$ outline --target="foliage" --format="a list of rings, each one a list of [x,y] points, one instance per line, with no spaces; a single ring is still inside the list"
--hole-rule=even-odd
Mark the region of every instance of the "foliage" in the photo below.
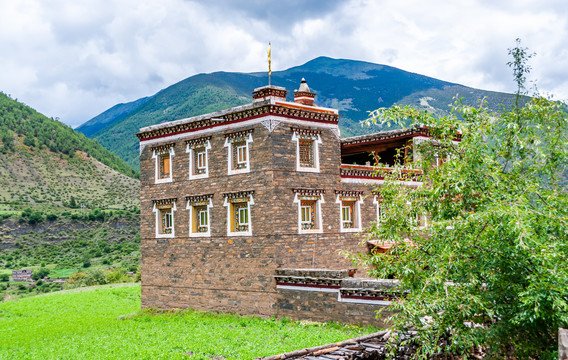
[[[39,280],[49,276],[50,272],[49,270],[45,268],[41,268],[40,270],[32,272],[32,279],[35,280]]]
[[[405,166],[397,165],[392,173],[385,173],[386,183],[379,188],[383,213],[379,223],[370,230],[369,237],[395,243],[389,253],[358,257],[360,261],[372,268],[371,274],[378,277],[394,276],[399,282],[398,292],[405,295],[392,306],[394,329],[403,334],[412,328],[418,331],[415,340],[423,355],[445,351],[467,355],[476,346],[483,346],[493,357],[538,358],[556,358],[557,328],[568,325],[568,196],[566,184],[568,157],[566,105],[536,95],[524,106],[492,113],[482,104],[476,108],[457,103],[455,110],[464,118],[461,122],[454,115],[440,118],[407,107],[375,110],[373,121],[401,123],[411,118],[413,125],[421,124],[427,126],[433,139],[414,146],[422,159],[409,166],[423,169],[422,186],[410,189],[400,184]],[[524,91],[526,51],[510,50],[514,58],[512,64],[521,95]],[[452,340],[449,348],[439,349],[440,340],[448,337]],[[428,227],[423,228],[417,219],[429,213]],[[455,143],[457,132],[461,133],[461,142]],[[442,165],[433,166],[441,159]]]
[[[0,316],[2,323],[3,335],[0,339],[0,358],[55,359],[63,357],[74,359],[188,359],[188,354],[193,353],[190,359],[201,360],[224,357],[228,359],[249,359],[281,353],[301,348],[336,342],[368,333],[373,329],[348,326],[331,326],[324,324],[310,324],[253,317],[244,317],[232,314],[217,314],[187,310],[175,312],[140,311],[140,286],[113,287],[117,285],[109,285],[99,288],[90,288],[80,291],[64,292],[0,303]],[[37,345],[41,338],[41,346]]]
[[[70,157],[74,156],[76,151],[82,151],[117,171],[131,177],[138,177],[137,173],[117,156],[106,149],[97,142],[86,137],[80,133],[54,119],[50,119],[25,105],[0,92],[0,139],[3,143],[0,147],[0,152],[5,153],[15,152],[14,136],[23,137],[23,144],[32,149],[45,148],[52,152]]]
[[[9,274],[3,273],[4,274],[0,274],[0,281],[5,282],[9,281]]]

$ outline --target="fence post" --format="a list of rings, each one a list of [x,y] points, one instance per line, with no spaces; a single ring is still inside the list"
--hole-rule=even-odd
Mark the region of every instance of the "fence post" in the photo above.
[[[559,355],[558,359],[561,360],[568,360],[568,329],[560,328],[559,327],[558,336],[558,351]]]

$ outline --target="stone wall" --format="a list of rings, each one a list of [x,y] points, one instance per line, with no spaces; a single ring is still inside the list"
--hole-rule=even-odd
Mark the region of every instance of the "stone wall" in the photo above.
[[[381,328],[388,325],[383,318],[377,318],[377,311],[388,306],[392,299],[392,294],[388,291],[397,285],[393,280],[377,280],[354,278],[348,277],[348,270],[338,271],[307,269],[281,269],[276,271],[275,280],[277,284],[276,313],[278,317],[286,317],[296,320],[308,319],[321,322],[328,321],[364,325],[371,325]]]
[[[271,132],[261,124],[232,130],[254,129],[250,146],[251,171],[245,174],[227,175],[227,149],[224,145],[225,133],[212,133],[209,155],[209,178],[189,180],[189,162],[184,139],[175,141],[173,163],[173,183],[154,184],[155,164],[150,146],[145,147],[141,154],[141,196],[142,306],[161,308],[190,308],[271,316],[278,313],[276,284],[273,275],[278,268],[301,267],[338,269],[349,267],[350,263],[340,251],[367,251],[366,247],[359,245],[362,239],[355,233],[340,232],[340,205],[336,203],[335,190],[364,189],[365,193],[361,208],[362,226],[366,227],[376,220],[376,210],[370,190],[362,184],[342,184],[340,174],[340,142],[330,129],[321,129],[321,144],[319,148],[320,173],[295,172],[296,143],[291,140],[293,133],[289,125],[282,123]],[[251,205],[252,236],[227,236],[227,208],[223,206],[224,200],[223,193],[253,189],[254,205]],[[322,232],[318,234],[298,234],[298,205],[294,203],[294,188],[315,188],[324,189],[322,209]],[[186,209],[185,196],[213,194],[210,216],[211,237],[189,237],[189,213]],[[152,200],[177,198],[174,216],[175,238],[155,238],[155,217]],[[352,305],[340,304],[336,306],[348,308]],[[163,144],[172,143],[165,138]]]

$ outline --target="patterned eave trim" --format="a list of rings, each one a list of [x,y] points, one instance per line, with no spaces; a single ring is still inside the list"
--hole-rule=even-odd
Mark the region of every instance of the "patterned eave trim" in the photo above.
[[[364,193],[364,191],[354,190],[335,190],[335,194],[337,195],[344,196],[362,196]]]
[[[295,90],[294,92],[294,96],[296,97],[303,96],[314,97],[318,94],[311,92],[299,91]]]
[[[275,96],[285,98],[288,92],[286,89],[282,88],[266,87],[268,88],[261,88],[252,92],[253,96],[254,99],[261,98],[268,96]]]
[[[247,130],[243,130],[226,134],[225,133],[225,138],[230,139],[238,138],[241,137],[245,137],[252,133],[253,133],[254,129],[245,129]]]
[[[296,189],[292,189],[295,194],[304,195],[320,195],[325,193],[325,190],[323,189],[316,189],[298,188],[294,188]]]
[[[282,105],[265,105],[244,110],[225,114],[215,117],[215,122],[211,118],[197,121],[190,121],[168,127],[150,130],[142,132],[136,134],[140,141],[173,135],[179,133],[195,131],[204,128],[212,127],[232,122],[236,122],[259,117],[265,115],[270,115],[283,116],[302,120],[338,124],[339,118],[339,114],[328,111],[319,110],[315,107],[313,110],[303,109],[298,106],[282,103]]]
[[[403,130],[395,130],[360,136],[342,139],[341,144],[342,146],[346,146],[369,143],[389,140],[407,137],[411,137],[414,135],[421,135],[429,137],[430,136],[428,128],[421,127],[419,128],[415,128]]]
[[[184,132],[200,128],[203,128],[212,125],[211,119],[204,119],[206,120],[194,121],[169,127],[151,130],[146,132],[137,133],[136,135],[141,141],[146,139],[159,137],[176,133],[180,132]]]
[[[252,195],[254,192],[254,190],[248,190],[244,191],[240,191],[236,192],[226,193],[223,194],[226,199],[232,199],[236,198],[245,197]]]
[[[173,203],[177,201],[177,198],[170,198],[166,199],[160,199],[152,200],[155,205],[173,204]]]
[[[323,278],[301,277],[289,276],[275,275],[274,277],[277,285],[291,285],[296,286],[315,287],[340,288],[342,279],[330,278]]]
[[[191,202],[205,201],[211,199],[213,196],[213,194],[205,194],[203,195],[189,195],[185,197],[185,200]]]
[[[360,298],[368,300],[392,300],[403,297],[405,296],[399,292],[386,291],[382,290],[369,289],[347,288],[340,288],[341,298]]]
[[[185,141],[186,145],[193,146],[204,144],[211,139],[211,136],[205,136],[207,137],[203,137],[191,139]]]
[[[175,143],[167,143],[169,144],[165,144],[154,146],[152,148],[153,151],[158,151],[158,152],[166,150],[168,150],[173,147],[174,147]]]
[[[299,135],[316,136],[322,133],[322,130],[315,129],[311,129],[295,127],[291,126],[291,130]]]

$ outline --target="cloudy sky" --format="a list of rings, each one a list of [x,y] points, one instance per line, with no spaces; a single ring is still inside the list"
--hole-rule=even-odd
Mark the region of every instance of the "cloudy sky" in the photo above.
[[[465,1],[423,0],[346,0],[252,0],[248,1],[224,0],[191,1],[183,0],[17,0],[0,0],[0,90],[46,114],[75,127],[118,103],[131,101],[154,93],[178,81],[198,73],[220,71],[252,72],[266,70],[266,50],[268,42],[272,42],[273,70],[281,70],[301,64],[318,56],[354,59],[390,65],[409,71],[482,89],[513,92],[511,70],[506,66],[508,60],[507,49],[513,47],[517,38],[536,55],[531,61],[532,69],[530,79],[537,81],[539,90],[564,100],[568,99],[568,0],[469,0]]]

